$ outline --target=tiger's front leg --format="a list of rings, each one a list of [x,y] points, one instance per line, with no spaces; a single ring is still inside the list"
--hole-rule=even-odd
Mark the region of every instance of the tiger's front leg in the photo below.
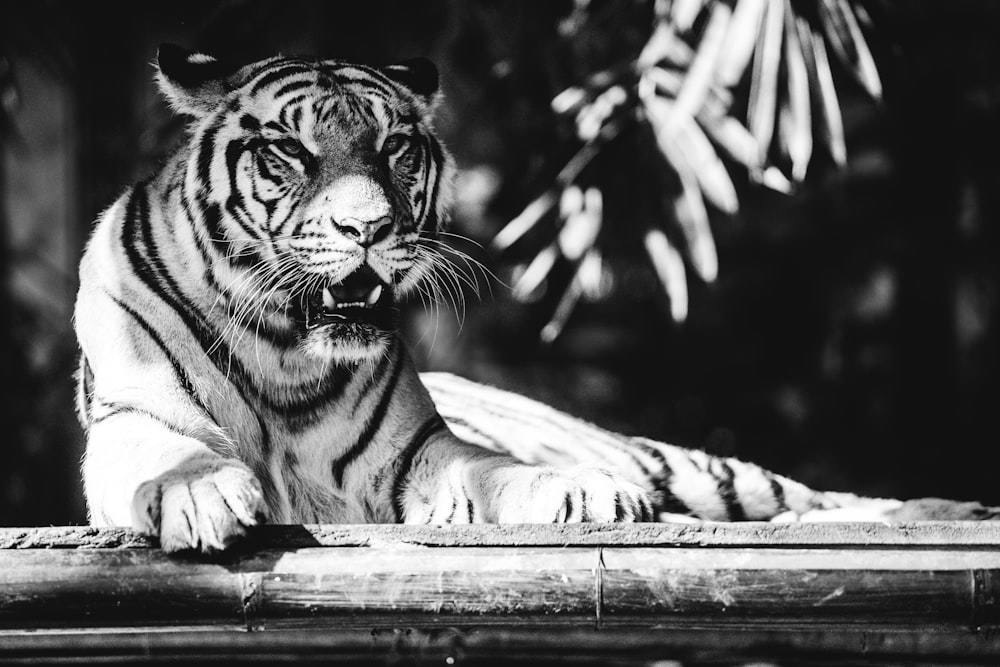
[[[460,440],[447,431],[439,438],[429,442],[414,459],[403,497],[403,521],[407,523],[530,523],[629,522],[653,520],[652,505],[644,489],[611,473],[596,468],[580,467],[567,470],[527,464],[507,456],[493,453]]]
[[[91,426],[83,471],[92,525],[129,526],[143,534],[158,537],[162,548],[170,552],[188,549],[208,551],[225,549],[245,534],[248,528],[263,521],[266,515],[265,503],[259,482],[242,462],[216,454],[197,438],[177,432],[142,410],[129,408],[101,420]]]

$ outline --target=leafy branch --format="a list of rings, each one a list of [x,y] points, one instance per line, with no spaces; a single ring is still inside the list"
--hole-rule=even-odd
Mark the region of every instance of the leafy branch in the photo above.
[[[688,264],[701,281],[714,282],[718,272],[718,257],[709,219],[709,208],[733,215],[740,207],[736,190],[724,158],[746,169],[750,181],[787,194],[803,181],[819,144],[837,166],[846,164],[847,152],[837,88],[831,62],[830,52],[874,100],[881,97],[881,80],[860,25],[872,26],[864,7],[852,0],[654,0],[652,25],[644,45],[630,60],[594,73],[555,96],[551,103],[553,113],[573,123],[580,147],[541,195],[532,201],[493,238],[493,248],[504,252],[542,221],[552,221],[554,239],[538,251],[514,283],[513,297],[524,301],[542,284],[558,261],[569,261],[576,269],[541,336],[547,343],[559,336],[581,295],[595,290],[604,270],[599,237],[604,224],[602,188],[582,185],[580,175],[631,121],[645,124],[655,139],[657,151],[678,182],[663,210],[664,224],[649,225],[643,236],[644,249],[669,299],[673,320],[683,322],[688,314]],[[598,20],[589,0],[577,0],[572,13],[563,23],[565,33],[583,40],[587,25]]]

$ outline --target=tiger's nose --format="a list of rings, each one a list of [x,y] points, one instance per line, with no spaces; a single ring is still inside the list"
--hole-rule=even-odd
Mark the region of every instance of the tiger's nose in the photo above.
[[[361,246],[366,248],[386,238],[392,229],[394,219],[390,216],[384,216],[375,220],[365,221],[354,218],[345,218],[334,223],[335,228],[343,235],[353,240]]]

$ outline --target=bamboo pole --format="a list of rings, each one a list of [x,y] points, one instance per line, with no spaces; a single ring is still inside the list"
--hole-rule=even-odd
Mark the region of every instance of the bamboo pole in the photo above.
[[[412,651],[448,652],[438,639],[449,628],[462,628],[463,646],[478,636],[485,656],[491,644],[515,652],[549,651],[556,644],[568,650],[610,651],[616,640],[633,642],[623,649],[644,655],[656,646],[689,652],[717,648],[740,652],[757,645],[783,651],[880,650],[899,655],[1000,656],[1000,643],[991,639],[1000,624],[1000,530],[995,524],[959,522],[887,526],[870,524],[783,525],[757,524],[711,524],[628,526],[507,526],[439,527],[371,526],[267,527],[240,549],[218,556],[168,555],[128,531],[68,528],[0,529],[0,661],[38,651],[127,655],[137,634],[158,651],[216,655],[237,645],[265,657],[275,651],[298,655],[311,651],[348,661],[359,642],[382,657],[388,635],[364,634],[408,627],[418,634],[393,641]],[[314,637],[297,648],[285,641],[289,636]],[[108,640],[95,650],[90,639],[95,631]]]

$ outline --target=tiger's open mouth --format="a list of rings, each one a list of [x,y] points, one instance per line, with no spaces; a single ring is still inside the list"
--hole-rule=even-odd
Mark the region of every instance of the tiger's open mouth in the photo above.
[[[307,331],[329,325],[362,326],[366,325],[389,331],[394,328],[393,300],[391,287],[383,283],[372,269],[366,266],[352,273],[338,283],[330,283],[303,295],[299,301],[300,311],[298,318]]]

